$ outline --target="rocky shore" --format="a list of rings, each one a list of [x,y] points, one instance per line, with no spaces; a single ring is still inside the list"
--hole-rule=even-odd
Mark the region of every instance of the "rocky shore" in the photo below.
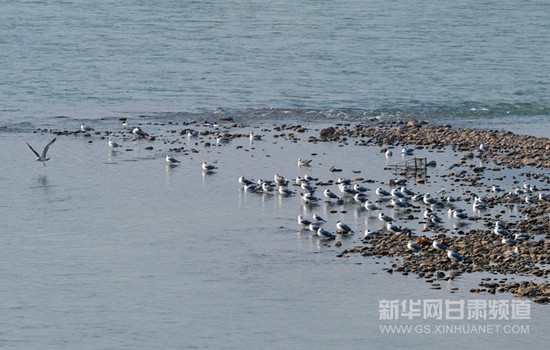
[[[507,223],[509,230],[516,233],[530,233],[528,240],[503,244],[500,237],[490,229],[459,230],[456,234],[439,233],[436,226],[426,230],[431,239],[423,235],[394,233],[372,237],[364,240],[364,245],[343,251],[339,256],[346,257],[353,252],[366,256],[401,258],[388,269],[388,273],[415,274],[431,283],[440,280],[447,280],[463,273],[485,272],[503,277],[482,279],[478,288],[471,288],[472,293],[486,292],[491,293],[509,292],[518,296],[534,298],[535,302],[547,304],[550,300],[550,283],[542,282],[550,272],[550,201],[538,200],[535,205],[525,205],[525,196],[532,195],[527,189],[525,195],[510,193],[503,194],[491,193],[486,197],[488,208],[516,204],[522,211],[522,219]],[[464,153],[463,157],[449,169],[447,177],[452,178],[455,186],[491,187],[484,180],[483,173],[488,168],[529,168],[523,173],[525,182],[534,179],[546,184],[550,183],[546,169],[550,169],[550,140],[493,130],[455,129],[448,125],[434,126],[419,122],[411,121],[376,127],[361,125],[325,128],[319,131],[319,138],[309,138],[313,142],[348,142],[351,138],[361,145],[378,146],[385,152],[387,146],[408,146],[438,149],[450,147],[455,151]],[[431,247],[432,240],[438,240],[465,258],[463,262],[455,262],[449,259],[445,253]],[[506,276],[510,274],[536,278],[538,282],[530,281],[510,282]],[[420,252],[411,252],[407,247],[407,242],[411,239],[424,247]],[[494,218],[472,217],[468,220],[482,221],[489,228],[500,215]],[[482,158],[486,166],[474,166],[466,161],[475,157]],[[422,211],[420,205],[410,210],[410,220],[422,219],[414,215]],[[481,143],[489,147],[489,152],[478,151]],[[514,254],[514,247],[518,247],[519,254]],[[469,169],[460,171],[460,166]],[[549,192],[546,187],[542,192]]]

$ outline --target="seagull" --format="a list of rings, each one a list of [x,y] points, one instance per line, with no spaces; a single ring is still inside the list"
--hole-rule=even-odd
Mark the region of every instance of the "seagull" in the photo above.
[[[323,193],[325,197],[327,197],[329,199],[334,199],[339,200],[340,198],[329,189],[325,189]]]
[[[376,210],[380,209],[376,204],[367,200],[364,205],[367,210]]]
[[[402,198],[406,198],[406,197],[399,189],[395,188],[391,190],[391,193],[392,197]]]
[[[287,188],[282,186],[279,186],[278,190],[279,194],[287,196],[291,196],[292,195],[296,193]]]
[[[340,184],[350,185],[351,183],[351,179],[338,178],[337,182],[335,183]]]
[[[365,231],[364,238],[368,238],[381,235],[383,233],[380,231],[372,231],[368,229]]]
[[[434,216],[434,213],[432,209],[428,208],[427,207],[424,211],[423,216],[424,218],[429,219],[430,219],[433,214]]]
[[[541,193],[539,193],[538,197],[540,201],[549,201],[549,198]]]
[[[187,137],[190,138],[194,138],[199,136],[199,132],[196,130],[192,131],[194,130],[189,130],[187,134]]]
[[[434,205],[438,204],[438,200],[436,198],[430,197],[432,196],[428,193],[426,194],[425,194],[423,198],[423,202],[427,205]]]
[[[321,199],[317,197],[316,197],[310,193],[301,193],[300,195],[305,204],[310,204],[318,202]]]
[[[403,195],[412,197],[416,195],[415,192],[414,192],[410,190],[405,187],[401,187],[400,191]]]
[[[84,132],[93,131],[94,129],[88,126],[87,126],[82,122],[80,122],[80,128],[82,132]]]
[[[519,188],[515,188],[514,190],[514,194],[519,195],[525,194],[526,192],[526,191],[518,187]]]
[[[244,187],[243,187],[245,191],[257,192],[258,191],[261,189],[261,186],[254,184],[256,183],[251,183],[249,184],[244,184]]]
[[[263,183],[262,183],[261,187],[264,193],[270,193],[274,191],[274,188],[267,183],[265,182]],[[206,170],[209,171],[211,170]]]
[[[121,147],[121,145],[117,143],[110,138],[108,140],[108,145],[112,148],[116,148]]]
[[[387,157],[391,157],[393,154],[394,153],[390,150],[388,150],[385,152],[385,156]]]
[[[216,138],[217,145],[218,144],[222,143],[226,144],[224,143],[229,143],[230,141],[230,137],[226,136],[221,136],[217,135]]]
[[[414,243],[415,242],[409,241],[407,245],[407,248],[410,250],[415,251],[419,251],[423,248],[419,245]]]
[[[302,181],[300,186],[303,190],[311,193],[315,192],[316,188],[316,187],[310,185],[306,182]]]
[[[395,233],[400,233],[402,232],[402,228],[400,226],[392,224],[393,223],[387,223],[386,228],[388,232]]]
[[[135,136],[135,137],[139,139],[140,138],[145,138],[149,136],[150,135],[146,133],[139,127],[135,127],[132,132]]]
[[[354,190],[351,185],[340,184],[338,187],[339,187],[340,192],[344,195],[354,195],[358,192]]]
[[[402,148],[401,154],[402,153],[404,155],[413,155],[414,149],[410,148]]]
[[[390,194],[389,192],[379,187],[380,188],[377,188],[375,192],[376,194],[376,195],[384,197],[387,196],[391,195]]]
[[[43,155],[40,155],[27,143],[28,146],[31,150],[36,156],[36,161],[42,162],[43,165],[46,166],[46,163],[44,163],[50,159],[51,158],[46,158],[46,155],[50,147],[56,140],[56,138],[55,138],[47,144],[44,148],[42,154]]]
[[[180,161],[168,155],[166,155],[166,162],[170,165],[174,165],[178,163],[180,163]]]
[[[297,220],[299,225],[306,226],[308,226],[313,223],[310,220],[304,219],[302,215],[298,215]]]
[[[336,236],[328,231],[322,228],[320,228],[317,230],[317,234],[320,238],[329,240],[331,239],[335,239]]]
[[[314,223],[310,223],[312,224],[308,225],[308,229],[312,232],[317,232],[319,230],[320,226],[319,226]]]
[[[280,186],[286,186],[288,184],[288,180],[282,176],[277,173],[274,176],[274,181]]]
[[[362,204],[367,202],[368,200],[366,196],[360,193],[358,193],[354,195],[354,199],[357,203]]]
[[[526,196],[525,198],[525,202],[530,205],[532,204],[536,204],[536,201],[529,196]]]
[[[254,184],[254,182],[245,178],[246,177],[241,176],[239,179],[239,183],[243,184],[244,185],[250,185]]]
[[[483,144],[482,143],[479,147],[479,150],[482,152],[488,152],[490,150],[489,147]]]
[[[391,200],[391,204],[393,207],[400,208],[404,208],[408,207],[408,202],[403,201],[398,199],[397,200],[393,198]]]
[[[356,183],[356,184],[353,185],[353,189],[358,192],[364,193],[364,192],[368,191],[368,188],[367,188]]]
[[[448,247],[440,242],[441,241],[434,240],[432,244],[432,247],[438,250],[448,250]]]
[[[502,245],[503,244],[507,244],[512,245],[518,244],[518,241],[514,239],[510,238],[506,238],[506,237],[501,240]]]
[[[201,165],[203,170],[208,171],[212,171],[216,169],[217,169],[217,167],[213,165],[210,165],[205,162],[201,162],[203,163]]]
[[[379,220],[385,222],[390,223],[394,221],[394,219],[392,217],[388,216],[383,213],[379,213]]]
[[[468,217],[467,213],[461,212],[457,210],[453,210],[452,213],[453,217],[459,220],[466,219],[468,219]]]
[[[507,237],[511,235],[510,232],[509,232],[502,227],[499,226],[495,226],[494,233],[498,235],[498,236]]]
[[[322,222],[326,222],[326,220],[320,216],[314,213],[313,215],[313,219],[318,223]]]
[[[336,224],[337,229],[341,232],[345,234],[350,233],[350,232],[353,233],[355,232],[346,224],[341,222],[342,221],[337,221]]]
[[[474,203],[473,205],[473,209],[476,210],[482,210],[487,209],[487,205],[478,197],[475,197]]]
[[[464,258],[462,256],[455,252],[451,250],[447,250],[447,255],[449,258],[450,259],[454,261],[459,261],[459,262],[464,260]]]
[[[446,203],[453,203],[457,201],[457,199],[452,196],[448,196],[444,199],[448,202]]]
[[[520,254],[519,248],[517,247],[516,246],[514,250],[509,252],[510,255],[513,256],[519,256]]]
[[[304,166],[310,166],[310,164],[312,160],[303,160],[300,158],[299,157],[297,163],[299,167]]]

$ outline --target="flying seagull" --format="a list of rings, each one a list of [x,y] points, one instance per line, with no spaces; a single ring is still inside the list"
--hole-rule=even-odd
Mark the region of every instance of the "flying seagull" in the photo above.
[[[42,155],[40,155],[27,143],[28,146],[36,156],[36,161],[38,161],[42,162],[43,165],[46,166],[46,163],[44,163],[50,159],[51,158],[46,158],[46,155],[48,151],[50,146],[56,141],[56,138],[55,138],[45,146],[43,150]]]

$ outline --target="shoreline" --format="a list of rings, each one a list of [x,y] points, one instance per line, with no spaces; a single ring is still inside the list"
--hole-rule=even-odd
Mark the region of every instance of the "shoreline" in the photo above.
[[[549,252],[550,202],[536,199],[536,205],[525,205],[525,196],[529,195],[528,189],[525,194],[493,193],[485,190],[486,208],[468,217],[453,230],[443,229],[436,224],[432,225],[421,214],[429,206],[439,215],[459,204],[445,204],[443,195],[438,196],[441,206],[434,207],[409,200],[412,206],[399,212],[401,224],[427,225],[429,227],[402,233],[386,233],[379,237],[364,239],[361,246],[349,247],[343,246],[337,256],[343,258],[352,254],[403,259],[385,271],[392,273],[414,274],[433,284],[454,278],[463,273],[482,272],[516,275],[534,279],[547,278],[549,272],[550,256]],[[480,129],[454,128],[447,124],[439,126],[415,121],[367,124],[342,122],[323,125],[320,129],[309,123],[262,126],[259,130],[271,139],[294,143],[307,142],[313,145],[319,142],[336,143],[343,147],[352,145],[378,148],[381,153],[389,148],[412,146],[415,151],[425,150],[440,151],[449,147],[460,155],[448,169],[436,169],[445,173],[437,177],[444,179],[452,189],[462,190],[461,203],[472,205],[476,196],[473,192],[491,187],[485,180],[489,174],[498,174],[503,181],[507,169],[525,169],[523,182],[538,181],[544,186],[532,194],[548,193],[549,175],[543,172],[550,167],[550,158],[545,155],[550,148],[550,141],[546,138],[516,135],[510,132]],[[230,117],[221,117],[216,123],[176,122],[163,123],[159,122],[143,123],[143,127],[154,127],[155,131],[147,139],[145,149],[153,150],[159,142],[169,145],[169,152],[181,156],[194,154],[217,147],[215,137],[221,135],[232,140],[247,138],[250,127],[237,123]],[[469,292],[508,293],[531,298],[541,304],[549,304],[550,288],[549,282],[511,282],[504,277],[496,282],[481,280],[479,288],[472,286]],[[506,228],[511,234],[530,234],[524,240],[503,244],[500,236],[494,235],[492,226],[496,220],[500,220],[501,213],[492,218],[483,210],[497,210],[511,205],[520,209],[524,218],[506,222]],[[91,143],[96,138],[103,140],[111,136],[128,140],[134,139],[131,130],[82,132],[78,131],[43,129],[39,131],[67,136],[89,137]],[[429,247],[434,240],[442,241],[465,259],[462,263],[452,262],[447,255]],[[384,210],[396,210],[387,198],[378,198],[370,192],[374,201]],[[423,246],[421,253],[412,252],[405,247],[410,239]],[[334,181],[319,180],[314,183],[320,193],[325,187],[335,185]],[[196,141],[187,148],[186,138],[189,131],[199,131]],[[356,177],[356,182],[371,183],[375,182],[386,183],[381,179],[367,180]],[[334,246],[340,248],[345,235],[338,234]],[[521,247],[521,256],[515,256],[511,253],[516,246]],[[479,144],[486,144],[491,151],[479,152]],[[514,183],[521,189],[522,179],[513,179]],[[429,175],[428,184],[435,180]],[[410,179],[414,177],[400,174]]]

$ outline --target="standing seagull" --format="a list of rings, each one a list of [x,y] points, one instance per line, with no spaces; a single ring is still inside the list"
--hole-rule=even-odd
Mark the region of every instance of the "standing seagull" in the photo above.
[[[51,158],[46,158],[46,155],[48,151],[50,146],[56,141],[56,138],[55,138],[45,146],[43,150],[42,155],[40,155],[27,143],[28,146],[37,157],[36,160],[42,162],[43,165],[46,166],[46,163],[44,163],[50,159]]]
[[[80,128],[82,132],[86,132],[93,131],[94,129],[88,126],[86,126],[81,120],[80,124]]]
[[[139,127],[135,127],[132,132],[134,134],[136,139],[145,138],[149,137],[149,134],[145,132]]]
[[[108,145],[112,148],[116,148],[121,147],[118,143],[114,141],[110,138],[108,140]]]
[[[169,155],[166,155],[166,159],[165,157],[167,163],[171,166],[174,166],[181,162],[180,161]]]

